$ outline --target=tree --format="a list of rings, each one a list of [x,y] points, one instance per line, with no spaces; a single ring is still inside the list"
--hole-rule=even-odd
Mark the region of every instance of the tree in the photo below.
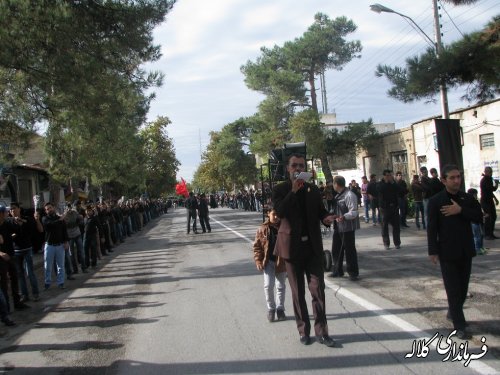
[[[344,169],[347,167],[351,167],[351,165],[345,166],[340,164],[350,162],[355,164],[355,156],[361,151],[367,149],[381,138],[373,125],[372,119],[367,119],[369,120],[353,123],[348,123],[345,129],[341,131],[335,129],[331,131],[327,132],[327,139],[325,143],[326,152],[331,159],[334,160],[334,164],[340,165],[339,169]]]
[[[94,182],[100,184],[113,180],[130,186],[140,186],[142,177],[135,165],[141,149],[137,132],[144,122],[153,94],[146,91],[151,87],[161,85],[162,75],[157,72],[147,72],[141,67],[144,63],[159,60],[161,48],[152,44],[154,27],[163,21],[176,0],[110,1],[45,1],[17,0],[0,2],[0,113],[0,120],[10,121],[29,129],[41,122],[47,125],[47,150],[51,159],[49,168],[54,175],[62,180],[79,175],[92,176]]]
[[[361,45],[359,41],[352,41],[348,42],[343,38],[356,30],[355,24],[343,16],[332,20],[326,14],[316,13],[314,22],[301,37],[285,43],[283,47],[275,46],[271,49],[261,47],[262,55],[254,62],[249,61],[240,69],[245,76],[245,83],[250,89],[258,91],[267,96],[266,108],[274,108],[273,115],[268,117],[274,120],[274,123],[268,123],[266,116],[261,116],[267,129],[272,130],[276,129],[278,125],[284,124],[288,127],[288,122],[296,107],[308,107],[318,114],[315,80],[316,76],[328,69],[340,69],[352,59],[358,57],[361,50]],[[331,179],[331,172],[325,155],[321,155],[322,166],[327,176]],[[284,115],[280,121],[276,121],[276,117]]]
[[[217,191],[221,189],[231,190],[235,187],[241,188],[256,181],[257,173],[254,155],[245,152],[247,132],[246,120],[242,118],[232,123],[226,125],[218,132],[210,132],[211,140],[202,156],[202,161],[198,169],[195,173],[193,183],[198,189],[208,191]]]
[[[450,87],[457,87],[465,84],[467,88],[463,97],[468,100],[480,102],[491,99],[500,93],[500,67],[495,61],[500,61],[500,17],[496,16],[482,31],[465,35],[461,40],[445,47],[438,59],[434,49],[429,48],[424,54],[406,59],[406,68],[381,65],[377,67],[376,76],[384,76],[392,83],[392,87],[388,90],[388,95],[405,103],[423,99],[434,101],[435,96],[439,91],[439,84],[443,81]]]
[[[143,168],[145,169],[146,191],[152,196],[159,196],[173,189],[176,183],[176,175],[178,171],[180,163],[175,156],[175,151],[172,140],[167,134],[166,129],[171,122],[167,117],[159,117],[156,121],[147,124],[145,128],[141,130],[140,135],[143,146],[144,159]]]

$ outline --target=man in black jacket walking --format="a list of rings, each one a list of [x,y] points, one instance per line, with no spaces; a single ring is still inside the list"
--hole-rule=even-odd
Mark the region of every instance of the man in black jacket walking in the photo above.
[[[389,168],[383,171],[383,178],[378,185],[379,204],[382,217],[382,236],[385,249],[388,250],[390,246],[389,229],[388,230],[389,223],[392,227],[393,237],[393,241],[396,249],[399,249],[401,244],[400,237],[400,221],[398,197],[400,196],[400,187],[395,183],[392,172]]]
[[[206,231],[211,232],[211,227],[209,221],[209,214],[208,203],[206,197],[206,196],[203,192],[200,196],[200,200],[198,208],[198,213],[200,221],[200,224],[202,228],[202,233],[206,233]]]
[[[481,197],[480,199],[482,208],[486,215],[485,216],[484,231],[485,229],[485,239],[490,240],[498,238],[494,234],[494,229],[497,217],[496,210],[494,191],[496,191],[498,187],[498,180],[495,180],[495,184],[492,175],[492,167],[485,167],[484,171],[483,176],[480,182]]]
[[[473,197],[459,190],[461,185],[462,176],[457,166],[453,165],[448,165],[443,168],[441,175],[445,188],[429,200],[429,222],[427,227],[428,243],[428,252],[431,262],[435,264],[439,261],[444,284],[448,300],[449,309],[447,318],[453,322],[454,329],[457,330],[457,337],[461,339],[468,339],[472,336],[466,331],[467,324],[464,316],[463,307],[467,294],[473,256],[475,256],[475,252],[471,222],[479,223],[483,219],[480,205]]]
[[[189,196],[186,200],[185,202],[185,206],[187,210],[187,234],[191,233],[190,232],[191,226],[191,218],[193,221],[192,227],[194,234],[198,234],[196,223],[197,211],[199,207],[198,202],[193,192],[189,192]]]

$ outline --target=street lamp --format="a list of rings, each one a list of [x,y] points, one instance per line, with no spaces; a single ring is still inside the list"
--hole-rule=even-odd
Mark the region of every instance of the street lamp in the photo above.
[[[411,24],[415,26],[434,49],[438,60],[443,49],[441,41],[441,36],[439,22],[439,17],[437,4],[437,0],[433,0],[434,10],[434,20],[436,43],[431,39],[412,18],[403,14],[393,10],[387,7],[377,3],[369,6],[371,10],[377,13],[393,13],[398,15],[402,17],[411,22]],[[443,79],[441,79],[440,88],[440,92],[442,112],[442,119],[449,119],[449,110],[448,105],[447,90],[446,85]]]

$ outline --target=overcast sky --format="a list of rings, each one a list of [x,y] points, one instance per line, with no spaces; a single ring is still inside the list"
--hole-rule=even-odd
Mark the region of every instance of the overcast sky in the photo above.
[[[362,57],[347,64],[342,71],[326,71],[326,83],[328,112],[336,112],[338,122],[361,121],[371,117],[375,123],[396,123],[396,127],[406,127],[417,120],[441,114],[439,96],[435,104],[423,103],[404,104],[386,96],[389,85],[386,79],[375,77],[374,72],[378,63],[403,66],[405,58],[424,52],[428,45],[422,36],[409,26],[405,19],[394,14],[384,13],[378,14],[370,10],[369,5],[378,0],[191,0],[178,0],[165,22],[155,30],[155,44],[161,45],[163,57],[146,69],[162,71],[165,75],[164,86],[155,90],[157,96],[151,107],[148,120],[153,121],[157,116],[168,116],[172,122],[167,132],[174,141],[177,157],[181,163],[178,179],[183,178],[190,181],[200,162],[200,152],[204,151],[209,141],[209,131],[220,130],[223,126],[240,118],[253,115],[263,97],[245,86],[240,67],[249,60],[256,61],[262,46],[271,47],[300,37],[314,21],[314,15],[318,12],[326,13],[331,19],[342,16],[352,19],[359,29],[346,38],[360,40],[363,47]],[[474,5],[457,7],[444,3],[441,19],[444,45],[461,37],[459,30],[463,33],[479,30],[496,14],[500,13],[500,0],[482,0]],[[432,0],[405,1],[397,0],[380,0],[382,4],[412,18],[434,40]],[[461,92],[449,92],[450,111],[469,106],[468,102],[460,101]]]

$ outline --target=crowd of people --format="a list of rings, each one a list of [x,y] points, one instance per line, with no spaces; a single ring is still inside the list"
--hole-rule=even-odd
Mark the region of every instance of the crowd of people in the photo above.
[[[420,167],[420,175],[414,175],[409,187],[399,170],[394,178],[393,171],[386,168],[380,181],[374,173],[368,178],[364,175],[360,186],[354,179],[347,185],[343,176],[337,176],[325,185],[321,183],[317,186],[299,179],[300,173],[305,170],[305,157],[294,153],[287,162],[288,180],[274,187],[271,204],[266,204],[267,218],[257,231],[253,245],[254,261],[257,269],[264,273],[264,288],[267,310],[267,317],[270,322],[286,319],[284,304],[287,276],[291,290],[294,314],[301,343],[307,346],[312,342],[310,338],[311,325],[305,299],[305,279],[311,294],[314,317],[314,331],[319,343],[332,347],[337,344],[328,334],[328,328],[325,316],[324,279],[323,265],[324,259],[320,230],[321,221],[325,226],[333,225],[332,256],[332,272],[329,277],[344,277],[344,254],[347,272],[351,281],[359,280],[359,270],[355,239],[355,232],[360,229],[359,206],[364,206],[364,223],[369,223],[371,219],[374,226],[381,225],[381,234],[385,249],[390,250],[389,226],[392,226],[392,240],[396,250],[401,248],[400,227],[410,227],[407,223],[409,194],[412,198],[417,231],[422,228],[427,230],[429,260],[434,264],[439,263],[448,300],[447,319],[452,322],[458,338],[471,339],[463,311],[463,307],[467,293],[473,256],[485,254],[482,239],[495,240],[494,231],[497,201],[495,195],[499,182],[492,177],[493,170],[486,166],[480,183],[481,197],[479,201],[477,189],[470,189],[467,193],[460,190],[462,185],[462,172],[454,165],[444,166],[440,178],[435,168]],[[456,236],[448,235],[457,232]]]
[[[54,204],[50,202],[45,203],[44,207],[36,210],[23,210],[19,203],[11,201],[9,209],[0,204],[0,320],[7,326],[16,325],[10,315],[15,310],[23,310],[31,308],[26,302],[39,300],[41,289],[46,290],[50,289],[53,283],[53,272],[55,268],[57,288],[65,289],[67,280],[75,280],[75,274],[88,272],[97,268],[99,261],[109,254],[128,237],[139,231],[153,219],[167,212],[173,202],[159,199],[152,200],[138,199],[106,201],[96,203],[76,201],[67,204],[64,212],[58,213]],[[33,263],[33,253],[43,251],[44,259],[44,285],[39,286]],[[27,290],[29,282],[31,293]]]

